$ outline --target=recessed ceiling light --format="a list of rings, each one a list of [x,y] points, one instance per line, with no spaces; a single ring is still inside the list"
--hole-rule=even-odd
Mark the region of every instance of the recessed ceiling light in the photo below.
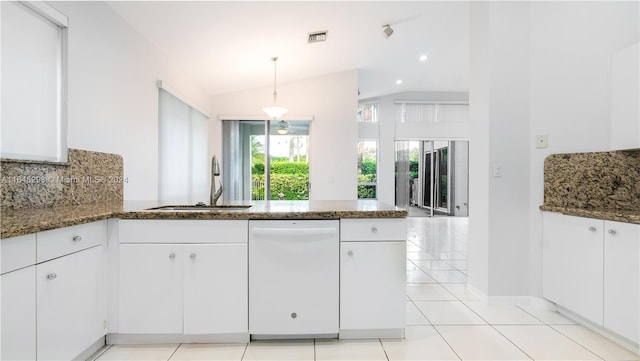
[[[396,79],[396,84],[399,85],[403,83],[404,82],[400,79],[398,79],[397,81]]]
[[[419,59],[422,62],[426,61],[427,59],[428,61],[428,56],[425,54],[424,54],[420,56]]]

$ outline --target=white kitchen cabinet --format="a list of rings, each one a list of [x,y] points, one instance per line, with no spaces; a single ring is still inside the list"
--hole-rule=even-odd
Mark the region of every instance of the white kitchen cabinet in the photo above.
[[[248,334],[248,294],[247,257],[248,220],[120,220],[119,225],[119,268],[118,327],[115,332],[122,335],[132,334],[145,335],[193,335]]]
[[[1,360],[36,360],[36,266],[31,266],[0,275],[1,289],[1,333],[2,337]],[[35,251],[31,257],[35,258]]]
[[[639,82],[640,76],[640,43],[636,43],[611,54],[611,148],[614,150],[640,148],[640,86]]]
[[[35,271],[36,249],[36,234],[29,234],[0,240],[1,268],[0,284],[1,288],[1,312],[0,316],[1,324],[1,351],[0,360],[34,360],[36,353],[36,280]]]
[[[147,333],[160,334],[165,333],[174,334],[183,332],[182,301],[182,246],[174,244],[158,245],[130,244],[124,244],[120,246],[119,293],[119,333],[143,334]]]
[[[287,335],[329,335],[337,334],[339,330],[339,222],[332,220],[275,220],[271,221],[251,221],[249,227],[250,232],[249,245],[249,330],[251,334],[269,337]]]
[[[104,287],[104,261],[103,246],[99,245],[91,248],[38,264],[36,268],[37,298],[37,358],[44,360],[67,360],[75,358],[106,334],[106,315]]]
[[[405,218],[394,218],[384,219],[369,218],[365,219],[341,219],[340,272],[340,338],[361,338],[380,337],[391,338],[404,337],[406,306],[406,241],[407,227]]]
[[[248,329],[248,290],[247,286],[248,274],[247,244],[235,243],[237,244],[209,244],[185,245],[183,257],[184,261],[184,334],[211,334],[246,333]]]
[[[404,242],[342,242],[340,249],[340,330],[391,329],[405,328],[406,285],[406,251]]]
[[[604,226],[604,327],[636,343],[640,342],[640,320],[639,316],[640,302],[639,292],[640,284],[639,270],[640,266],[640,225],[619,222],[605,221]]]
[[[545,212],[543,216],[543,296],[561,306],[599,325],[603,325],[603,224],[601,220],[563,215],[564,214]]]

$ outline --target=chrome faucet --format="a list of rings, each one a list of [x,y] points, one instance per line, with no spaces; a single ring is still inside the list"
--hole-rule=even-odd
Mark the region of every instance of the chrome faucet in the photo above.
[[[220,169],[219,164],[215,155],[213,155],[211,163],[211,181],[210,202],[210,206],[212,207],[216,206],[216,203],[222,194],[223,190],[222,181],[218,180],[219,184],[219,188],[216,190],[215,180],[216,176],[220,176]]]

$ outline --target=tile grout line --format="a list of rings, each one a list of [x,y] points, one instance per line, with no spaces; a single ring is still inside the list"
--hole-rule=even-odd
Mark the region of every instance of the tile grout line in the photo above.
[[[440,337],[447,345],[456,356],[459,359],[457,360],[462,360],[462,358],[451,345],[441,333],[435,325],[430,326],[433,328]]]
[[[434,278],[438,284],[443,288],[450,294],[459,302],[461,302],[464,306],[475,314],[489,326],[491,327],[515,347],[519,350],[530,359],[533,360],[533,358],[523,350],[519,347],[511,340],[503,334],[496,328],[479,314],[472,309],[462,300],[442,285],[443,284]],[[427,319],[432,325],[432,326],[440,336],[447,344],[460,360],[462,359],[451,345],[447,341],[442,335],[436,326],[427,318]],[[447,263],[444,259],[440,258],[440,260],[452,267],[449,263]],[[416,306],[416,307],[422,314],[422,310]],[[415,265],[421,269],[419,266]],[[459,273],[460,271],[456,269]],[[429,276],[433,278],[430,274]],[[464,283],[467,284],[467,282]]]
[[[597,354],[596,353],[596,352],[591,350],[577,341],[553,327],[553,325],[546,325],[556,332],[561,335],[573,342],[587,351],[591,353],[597,357],[602,360],[606,359],[605,358]]]
[[[465,307],[466,307],[474,313],[484,321],[499,334],[503,337],[510,343],[519,350],[527,357],[532,360],[534,360],[534,358],[526,352],[513,341],[497,329],[493,323],[491,323],[470,307],[465,303],[461,301]]]
[[[246,354],[250,341],[245,344],[245,349],[244,347],[243,353],[240,359],[240,361],[244,360],[244,358]]]
[[[455,355],[459,359],[457,360],[462,360],[461,356],[460,356],[452,346],[446,339],[432,322],[422,311],[415,303],[413,299],[409,297],[410,301],[414,306],[423,316],[429,323],[430,325]],[[449,294],[455,299],[462,302],[456,295],[451,292],[445,287],[437,280],[430,275],[429,275],[420,267],[414,262],[410,260],[416,267],[426,274],[436,282],[434,283],[441,287]]]
[[[602,360],[606,359],[576,340],[567,335],[563,333],[554,326],[564,325],[575,326],[579,326],[579,324],[562,324],[548,323],[531,313],[524,309],[518,305],[514,305],[519,309],[528,314],[534,318],[540,321],[544,325],[552,329],[558,333],[565,337],[594,355]]]
[[[182,343],[179,343],[172,353],[167,360],[168,361],[170,361],[173,356],[174,356],[177,351],[182,345]]]
[[[422,311],[415,303],[411,298],[410,301],[413,305],[427,321],[429,324],[429,325],[433,327],[434,326],[430,319],[425,315]]]
[[[378,340],[383,350],[385,357],[387,361],[390,361],[390,359],[387,353],[385,348],[384,347],[384,342],[383,344],[382,339],[379,338]],[[405,341],[406,339],[406,334],[405,336]]]

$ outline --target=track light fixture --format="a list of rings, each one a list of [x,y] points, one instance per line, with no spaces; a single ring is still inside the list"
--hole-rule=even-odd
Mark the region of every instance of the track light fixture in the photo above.
[[[394,32],[394,31],[389,24],[383,26],[383,35],[387,40]]]

